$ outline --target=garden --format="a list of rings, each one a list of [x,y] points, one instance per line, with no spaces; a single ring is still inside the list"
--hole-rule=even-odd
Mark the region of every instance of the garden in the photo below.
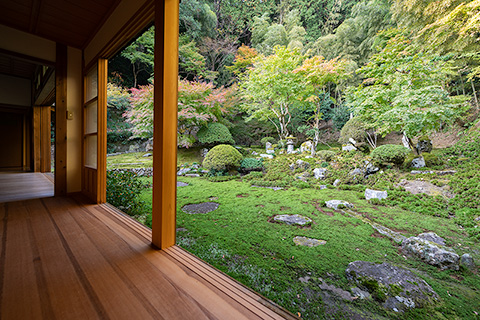
[[[180,5],[180,23],[177,146],[177,245],[185,249],[303,319],[478,319],[480,311],[480,130],[478,92],[480,86],[479,1],[333,1],[244,1],[240,2],[185,0]],[[107,162],[107,201],[144,224],[151,227],[153,119],[153,26],[109,62]]]

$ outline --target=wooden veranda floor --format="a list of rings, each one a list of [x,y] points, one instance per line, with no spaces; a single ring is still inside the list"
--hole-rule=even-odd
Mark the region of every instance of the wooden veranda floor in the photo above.
[[[44,173],[24,172],[20,173],[0,172],[0,203],[13,201],[49,197],[53,197],[54,191],[53,174],[49,173]]]
[[[123,215],[109,205],[89,205],[80,197],[56,197],[12,202],[0,203],[0,319],[204,319],[273,319],[294,318],[292,315],[180,248],[175,246],[163,251],[154,250],[150,245],[151,231],[130,218]]]

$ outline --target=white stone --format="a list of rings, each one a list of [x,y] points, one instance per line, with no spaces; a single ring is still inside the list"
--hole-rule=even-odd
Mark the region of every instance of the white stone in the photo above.
[[[272,154],[274,153],[274,149],[272,144],[269,142],[267,142],[266,145],[266,153],[268,154]]]
[[[367,188],[365,191],[365,196],[366,200],[375,199],[383,199],[387,198],[388,194],[387,191],[380,191],[369,189]]]
[[[302,153],[304,152],[311,153],[313,148],[313,143],[310,141],[306,141],[302,143],[300,147],[300,152]]]
[[[346,144],[348,145],[342,146],[342,151],[356,151],[357,149],[356,147],[350,144]]]
[[[347,208],[351,208],[355,207],[351,204],[345,201],[341,200],[330,200],[325,202],[327,207],[332,209],[337,210],[339,206],[343,206]]]
[[[315,179],[325,179],[327,171],[327,169],[325,168],[315,168],[313,171]]]
[[[412,160],[411,165],[414,168],[422,168],[426,166],[424,158],[420,156]]]
[[[260,157],[264,158],[273,159],[273,155],[269,154],[260,154]]]

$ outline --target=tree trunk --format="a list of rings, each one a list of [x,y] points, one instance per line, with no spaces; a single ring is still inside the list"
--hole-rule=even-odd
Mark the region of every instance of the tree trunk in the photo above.
[[[475,88],[474,83],[473,85],[473,80],[474,79],[470,80],[474,96],[474,98],[477,110],[479,109],[479,103]]]

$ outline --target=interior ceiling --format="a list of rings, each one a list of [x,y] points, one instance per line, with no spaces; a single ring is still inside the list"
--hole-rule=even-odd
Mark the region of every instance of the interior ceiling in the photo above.
[[[118,4],[120,0],[0,0],[0,24],[1,24],[70,46],[81,49],[85,48],[92,36],[103,23],[113,10]]]

